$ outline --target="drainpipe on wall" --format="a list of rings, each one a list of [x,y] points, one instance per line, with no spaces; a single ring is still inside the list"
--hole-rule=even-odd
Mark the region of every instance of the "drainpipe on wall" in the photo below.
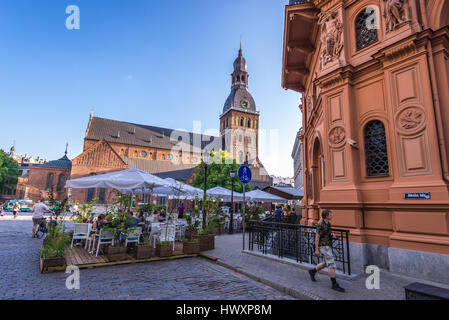
[[[442,166],[443,178],[447,181],[449,181],[449,175],[448,160],[446,152],[446,145],[444,137],[443,125],[441,117],[441,109],[440,102],[437,90],[437,81],[435,73],[435,66],[433,58],[433,52],[431,44],[429,40],[426,45],[427,47],[427,56],[429,73],[431,78],[431,82],[430,84],[432,92],[435,116],[436,120],[437,128],[437,136],[438,136],[441,166]]]

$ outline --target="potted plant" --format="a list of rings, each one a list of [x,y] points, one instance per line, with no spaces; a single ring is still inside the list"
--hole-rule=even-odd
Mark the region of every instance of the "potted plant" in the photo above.
[[[193,236],[194,239],[198,239],[200,243],[200,251],[203,251],[210,250],[214,249],[215,242],[214,241],[215,235],[211,234],[211,230],[207,228],[205,229],[199,229],[198,234]]]
[[[183,253],[186,254],[198,254],[200,251],[200,243],[198,239],[192,237],[197,234],[197,229],[199,225],[199,220],[195,220],[195,222],[191,222],[193,220],[191,215],[187,215],[186,218],[187,224],[187,228],[185,234],[185,239],[183,243]]]
[[[75,223],[87,223],[90,217],[93,217],[95,213],[93,212],[93,208],[96,204],[98,200],[98,198],[94,198],[90,203],[82,205],[79,209],[79,213],[76,217],[72,217]]]
[[[114,244],[107,247],[106,253],[110,261],[120,261],[128,259],[127,252],[127,247],[123,245],[122,240],[122,233],[126,236],[131,232],[135,230],[135,227],[130,228],[126,228],[125,213],[120,210],[117,210],[115,206],[113,206],[108,210],[107,214],[108,220],[112,223],[109,225],[102,226],[102,230],[106,230],[112,232],[114,236]]]
[[[169,241],[161,241],[156,244],[156,255],[159,257],[168,257],[173,255],[173,246],[171,242]]]
[[[248,231],[250,231],[251,225],[251,221],[259,221],[260,219],[260,214],[263,214],[264,212],[263,208],[259,206],[257,206],[252,208],[251,213],[250,211],[246,217],[247,220],[245,222],[245,229]]]
[[[147,242],[139,242],[137,246],[136,247],[136,259],[147,259],[151,258],[155,256],[155,248]]]
[[[46,243],[43,247],[40,252],[40,262],[41,272],[42,272],[49,267],[62,267],[66,264],[65,255],[65,250],[68,246],[70,242],[70,238],[69,238],[61,232],[57,232],[59,233],[53,238],[49,238]]]
[[[200,222],[198,219],[193,219],[196,218],[196,215],[192,213],[193,214],[186,214],[186,218],[187,226],[185,233],[185,237],[188,239],[192,239],[193,235],[196,235],[198,231],[197,230],[199,226]]]
[[[183,253],[186,254],[199,254],[200,252],[200,243],[198,239],[193,239],[195,238],[188,239],[186,238],[183,243]]]

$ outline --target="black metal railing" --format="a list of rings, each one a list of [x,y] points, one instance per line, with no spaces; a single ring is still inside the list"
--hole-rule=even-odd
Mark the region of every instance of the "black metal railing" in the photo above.
[[[300,4],[306,3],[310,1],[308,0],[290,0],[289,3],[289,5]]]
[[[249,250],[253,251],[257,250],[265,254],[277,255],[280,259],[285,257],[293,259],[301,263],[319,264],[321,259],[315,255],[315,247],[316,227],[293,224],[259,221],[251,221],[249,231]],[[351,276],[351,269],[349,247],[349,230],[339,229],[332,229],[335,236],[332,242],[332,247],[337,267],[345,273]]]

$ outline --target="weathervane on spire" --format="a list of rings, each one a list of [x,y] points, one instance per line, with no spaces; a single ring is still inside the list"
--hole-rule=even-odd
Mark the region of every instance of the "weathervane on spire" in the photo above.
[[[66,144],[65,155],[67,155],[68,149],[68,141]]]

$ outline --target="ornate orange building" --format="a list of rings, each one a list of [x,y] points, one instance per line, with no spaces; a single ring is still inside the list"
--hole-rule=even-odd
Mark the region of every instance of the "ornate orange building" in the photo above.
[[[301,93],[303,159],[305,192],[303,202],[303,224],[314,225],[319,219],[320,208],[330,208],[334,213],[333,226],[350,229],[351,259],[357,267],[373,264],[398,272],[449,283],[449,188],[449,96],[449,1],[437,0],[295,0],[286,5],[282,86]]]

